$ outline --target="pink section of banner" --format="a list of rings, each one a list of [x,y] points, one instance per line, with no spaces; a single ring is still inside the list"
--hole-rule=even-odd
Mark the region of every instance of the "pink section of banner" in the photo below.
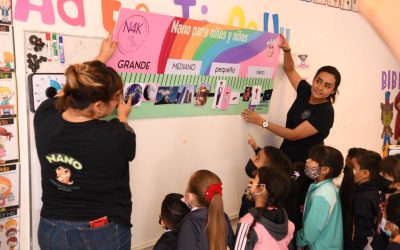
[[[136,11],[134,13],[131,9],[120,9],[118,21],[113,34],[113,40],[118,41],[118,48],[114,55],[107,63],[107,64],[120,72],[157,73],[157,65],[164,36],[169,25],[173,18],[173,17],[162,15],[157,15],[149,13]]]

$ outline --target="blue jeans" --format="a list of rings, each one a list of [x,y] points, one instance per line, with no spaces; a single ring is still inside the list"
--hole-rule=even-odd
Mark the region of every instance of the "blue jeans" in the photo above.
[[[102,227],[96,228],[90,228],[88,222],[76,222],[72,221],[56,220],[41,218],[40,220],[38,232],[38,239],[39,245],[42,250],[75,250],[79,249],[112,250],[131,250],[131,234],[130,227],[111,222]]]

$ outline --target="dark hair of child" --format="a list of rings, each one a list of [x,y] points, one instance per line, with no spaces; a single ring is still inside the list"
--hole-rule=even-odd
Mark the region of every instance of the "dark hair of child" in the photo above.
[[[310,158],[318,163],[320,167],[325,166],[330,168],[329,174],[326,177],[326,179],[338,177],[341,172],[343,168],[343,164],[344,160],[342,155],[340,151],[332,147],[323,145],[316,145],[311,148],[309,154],[309,158]]]
[[[162,203],[161,210],[160,218],[165,224],[167,228],[168,229],[173,230],[177,230],[178,225],[190,210],[188,206],[183,202],[181,200],[183,197],[183,195],[176,193],[171,193],[167,195],[166,195]]]
[[[368,170],[370,175],[370,179],[371,181],[375,179],[379,174],[380,170],[380,163],[382,159],[382,157],[376,152],[370,150],[367,150],[358,152],[355,156],[354,156],[360,166],[360,170]]]

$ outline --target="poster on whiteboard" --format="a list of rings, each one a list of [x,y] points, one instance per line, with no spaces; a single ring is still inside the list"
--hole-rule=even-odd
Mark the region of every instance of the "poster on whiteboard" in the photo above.
[[[120,72],[125,84],[125,90],[131,89],[131,92],[125,92],[126,96],[133,96],[133,105],[137,106],[134,113],[134,118],[168,117],[237,114],[248,106],[248,102],[230,102],[231,92],[244,94],[247,86],[259,86],[260,93],[272,89],[279,57],[280,49],[278,45],[281,39],[278,34],[240,28],[219,24],[121,8],[119,12],[118,20],[113,33],[113,39],[118,42],[118,47],[112,58],[107,61],[108,65]],[[201,105],[196,105],[196,95],[203,86],[209,86],[206,102]],[[257,103],[256,111],[260,113],[268,113],[269,101]],[[152,90],[156,99],[151,100]],[[157,105],[159,104],[174,104],[172,105]]]

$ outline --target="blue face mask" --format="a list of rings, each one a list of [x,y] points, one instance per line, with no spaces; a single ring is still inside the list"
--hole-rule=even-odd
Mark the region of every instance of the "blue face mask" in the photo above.
[[[310,179],[315,180],[320,174],[320,168],[318,167],[308,167],[306,166],[304,170],[305,175],[309,177]]]

